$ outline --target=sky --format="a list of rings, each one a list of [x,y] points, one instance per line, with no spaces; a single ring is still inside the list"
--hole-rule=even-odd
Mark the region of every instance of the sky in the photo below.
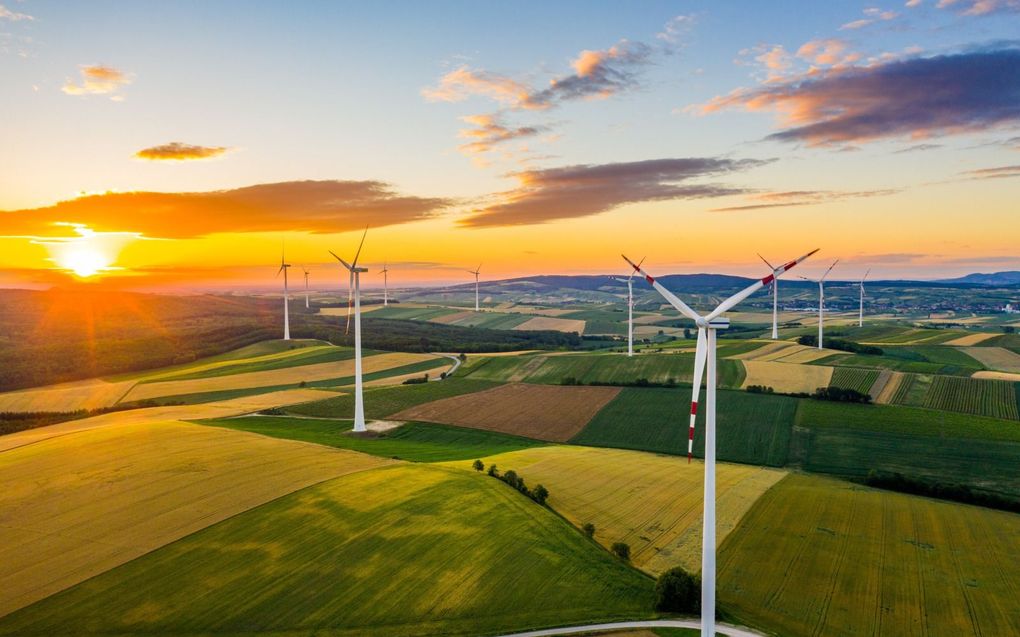
[[[1020,0],[897,0],[893,2],[322,2],[59,2],[0,0],[0,287],[45,287],[79,281],[144,290],[236,289],[273,284],[283,249],[288,263],[308,268],[313,288],[345,283],[329,249],[347,259],[369,227],[360,261],[370,268],[365,287],[381,285],[378,269],[388,263],[391,286],[466,281],[479,263],[484,277],[625,272],[620,253],[644,258],[651,273],[717,272],[760,276],[761,260],[784,261],[821,247],[805,275],[839,260],[842,278],[935,278],[1020,268]]]

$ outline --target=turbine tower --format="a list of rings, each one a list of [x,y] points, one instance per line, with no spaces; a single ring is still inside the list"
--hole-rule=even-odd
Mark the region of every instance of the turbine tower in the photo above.
[[[475,276],[475,312],[480,312],[479,299],[479,282],[480,268],[481,264],[479,264],[476,270],[466,270]]]
[[[349,264],[333,252],[329,251],[349,273],[349,295],[346,333],[349,333],[351,320],[351,303],[353,298],[353,305],[355,336],[355,395],[354,432],[366,432],[363,397],[361,335],[360,306],[360,273],[369,271],[368,269],[357,265],[358,260],[368,229],[366,228],[353,261]]]
[[[859,313],[859,327],[863,327],[863,320],[864,298],[865,294],[864,283],[870,271],[870,268],[862,278],[859,283],[860,298]]]
[[[771,291],[773,299],[773,316],[772,333],[771,338],[774,340],[778,340],[778,280],[773,280],[771,284]],[[776,269],[772,265],[759,254],[758,253],[759,258],[767,265],[770,270],[774,271]]]
[[[627,354],[629,358],[633,356],[633,309],[634,305],[633,296],[633,277],[636,270],[625,279],[616,277],[610,277],[614,280],[622,283],[626,283],[628,288],[628,350]],[[640,266],[644,259],[637,264]]]
[[[716,520],[715,509],[716,403],[716,331],[729,327],[729,319],[721,316],[756,291],[773,282],[776,278],[815,253],[818,249],[774,269],[771,274],[749,286],[726,300],[706,315],[700,315],[630,260],[624,257],[665,299],[686,317],[694,321],[698,328],[698,336],[694,371],[688,449],[689,463],[692,456],[694,428],[701,382],[707,366],[706,387],[706,419],[704,475],[704,498],[702,564],[702,637],[715,637]]]
[[[384,307],[388,306],[388,265],[384,263],[384,268],[380,271],[384,276]]]
[[[817,349],[823,349],[823,327],[824,305],[824,280],[840,259],[836,259],[820,278],[816,280],[801,276],[802,279],[817,283],[819,288],[819,299],[818,326]]]
[[[282,271],[284,278],[284,335],[283,340],[290,340],[289,321],[289,301],[288,282],[287,269],[292,265],[285,263],[284,253],[281,249],[281,263],[276,275],[278,278]]]
[[[305,299],[306,309],[310,309],[309,298],[309,287],[308,283],[309,277],[309,271],[302,265],[303,274],[304,272],[305,290]]]

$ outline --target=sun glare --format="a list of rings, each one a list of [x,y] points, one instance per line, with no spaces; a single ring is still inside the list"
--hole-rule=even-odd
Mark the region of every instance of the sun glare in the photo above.
[[[58,262],[61,267],[71,271],[78,276],[84,278],[90,277],[107,268],[110,264],[110,259],[93,246],[85,245],[79,245],[63,254]]]

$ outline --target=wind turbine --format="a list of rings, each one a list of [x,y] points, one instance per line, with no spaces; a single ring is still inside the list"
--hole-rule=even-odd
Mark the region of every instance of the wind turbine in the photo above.
[[[871,269],[869,269],[862,278],[859,283],[860,295],[859,318],[859,327],[863,327],[863,318],[864,298],[865,294],[864,289],[864,283]]]
[[[695,322],[698,328],[698,336],[694,371],[688,447],[689,463],[692,453],[695,421],[702,375],[707,369],[706,384],[706,424],[704,470],[704,496],[702,570],[702,637],[715,637],[716,520],[715,507],[716,407],[716,331],[729,327],[729,319],[721,316],[756,291],[771,283],[778,277],[819,250],[815,249],[803,256],[774,269],[771,274],[756,282],[724,301],[708,314],[700,315],[630,260],[624,257],[662,296],[682,314]]]
[[[773,317],[772,334],[771,338],[774,340],[778,340],[778,280],[773,280],[771,284],[771,290],[773,298]],[[769,269],[774,271],[775,269],[765,258],[758,254],[759,258],[769,267]]]
[[[634,305],[633,296],[633,277],[636,270],[625,279],[616,277],[610,277],[614,280],[622,283],[626,283],[628,288],[628,357],[633,357],[633,309]],[[637,265],[643,264],[644,257]]]
[[[475,271],[467,270],[467,272],[474,274],[475,278],[475,312],[480,312],[479,301],[479,280],[480,268],[481,264],[479,264]]]
[[[817,283],[819,288],[819,307],[818,326],[817,349],[823,349],[823,325],[824,303],[824,280],[838,262],[837,258],[819,279],[815,280],[802,276],[800,278]]]
[[[388,265],[384,263],[384,268],[380,272],[384,274],[384,307],[389,305],[388,304]]]
[[[309,271],[303,266],[301,266],[304,274],[305,288],[305,295],[306,309],[310,309],[309,298],[309,287],[308,283],[309,277]]]
[[[285,263],[284,255],[284,251],[281,249],[281,265],[276,275],[278,278],[281,272],[284,274],[284,335],[283,340],[290,340],[289,321],[289,303],[288,282],[287,269],[293,266],[289,264]]]
[[[366,432],[363,398],[361,335],[360,306],[360,273],[367,272],[367,268],[357,266],[358,259],[366,236],[368,228],[366,228],[353,261],[349,264],[333,252],[329,251],[349,273],[349,295],[347,321],[345,333],[349,333],[351,320],[351,301],[353,297],[353,306],[355,333],[355,395],[354,432]]]

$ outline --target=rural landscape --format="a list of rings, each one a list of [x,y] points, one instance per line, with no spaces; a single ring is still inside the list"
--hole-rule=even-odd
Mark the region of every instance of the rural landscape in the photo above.
[[[478,5],[458,3],[64,4],[31,0],[0,5],[0,88],[12,113],[0,152],[0,577],[0,635],[354,637],[602,635],[616,637],[950,637],[1020,635],[1020,223],[1015,219],[1020,145],[1020,8],[1010,0],[913,0],[882,6],[677,2]]]

